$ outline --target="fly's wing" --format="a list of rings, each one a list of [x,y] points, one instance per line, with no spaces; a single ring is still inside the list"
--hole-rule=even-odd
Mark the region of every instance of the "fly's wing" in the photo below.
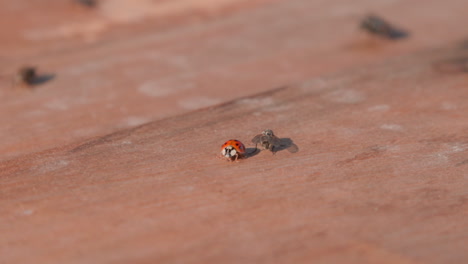
[[[291,153],[295,153],[299,151],[299,150],[298,146],[293,143],[286,149]]]
[[[270,144],[276,147],[277,148],[281,146],[282,144],[281,140],[279,140],[281,139],[273,135],[272,137],[269,137]]]
[[[259,134],[255,136],[251,141],[252,143],[256,144],[260,144],[261,142],[262,134]]]
[[[297,145],[296,146],[290,138],[282,138],[277,140],[281,141],[280,142],[280,146],[281,145],[279,149],[283,150],[286,149],[291,153],[295,153],[298,152],[299,149]]]

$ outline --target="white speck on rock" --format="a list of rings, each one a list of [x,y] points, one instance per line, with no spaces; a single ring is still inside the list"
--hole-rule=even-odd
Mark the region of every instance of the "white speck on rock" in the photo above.
[[[44,107],[51,110],[56,110],[63,111],[67,110],[76,105],[84,105],[89,103],[90,102],[88,98],[86,97],[66,97],[64,98],[51,100],[43,104]]]
[[[45,107],[52,110],[62,110],[60,111],[68,110],[69,108],[69,106],[65,101],[61,100],[53,100],[44,104]]]
[[[192,97],[180,100],[178,103],[181,107],[185,109],[192,110],[210,106],[220,103],[221,101],[218,99],[206,97],[196,96],[198,97]]]
[[[141,117],[129,117],[125,119],[124,123],[128,126],[137,126],[148,122],[149,120],[147,118]]]
[[[22,213],[23,215],[27,215],[28,216],[33,214],[34,212],[34,210],[30,209],[26,210],[25,209]]]
[[[49,162],[44,164],[38,168],[39,171],[43,173],[54,171],[65,167],[69,165],[69,161],[65,160],[59,160],[57,161]]]
[[[60,24],[52,27],[44,28],[40,29],[36,28],[27,31],[23,33],[23,37],[26,39],[35,41],[70,37],[80,36],[84,37],[87,41],[93,41],[97,37],[99,33],[103,31],[109,26],[108,22],[102,19],[95,19],[84,22],[83,21],[78,23],[77,22]]]
[[[293,105],[288,105],[282,104],[284,105],[276,105],[268,106],[264,108],[264,112],[285,112],[293,107],[291,106]]]
[[[185,90],[194,88],[194,84],[192,83],[178,84],[172,84],[169,82],[165,82],[165,84],[163,84],[159,81],[148,81],[144,83],[138,88],[138,91],[148,96],[155,97],[162,97],[179,92]]]
[[[186,56],[182,56],[175,55],[168,57],[168,63],[169,63],[174,66],[175,66],[180,69],[187,70],[189,70],[190,66],[190,64]]]
[[[264,97],[266,98],[248,98],[242,99],[237,102],[238,104],[256,106],[254,107],[261,106],[265,106],[270,105],[274,103],[274,101],[273,99],[269,97]]]
[[[364,101],[366,98],[365,94],[359,91],[347,89],[341,89],[329,93],[324,96],[327,99],[333,102],[341,103],[352,104],[358,103]]]
[[[403,127],[401,125],[395,124],[384,124],[380,126],[381,129],[395,131],[403,131]]]
[[[444,162],[444,163],[448,162],[449,158],[443,153],[440,153],[436,154],[436,155],[440,162]]]
[[[461,143],[457,143],[457,144],[451,147],[451,151],[454,152],[464,152],[462,151],[468,150],[468,144]]]
[[[304,91],[320,91],[327,87],[327,83],[324,79],[318,78],[316,79],[310,80],[303,83],[299,85],[299,89],[303,90]]]
[[[441,105],[441,109],[444,110],[453,110],[457,109],[457,105],[449,102],[443,102]]]
[[[43,116],[46,112],[43,110],[33,110],[23,113],[24,116],[29,117],[34,117]]]
[[[373,112],[385,112],[389,110],[390,108],[391,107],[385,104],[380,104],[382,105],[377,105],[367,108],[368,111]]]
[[[97,133],[96,128],[84,128],[80,129],[76,129],[71,132],[72,135],[81,137],[84,136],[89,136],[91,134]]]

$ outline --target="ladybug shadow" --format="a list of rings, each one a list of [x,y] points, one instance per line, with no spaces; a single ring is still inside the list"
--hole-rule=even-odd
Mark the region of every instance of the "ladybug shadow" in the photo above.
[[[249,158],[257,155],[261,152],[260,149],[256,148],[246,148],[246,151],[244,156],[246,157],[244,158]]]

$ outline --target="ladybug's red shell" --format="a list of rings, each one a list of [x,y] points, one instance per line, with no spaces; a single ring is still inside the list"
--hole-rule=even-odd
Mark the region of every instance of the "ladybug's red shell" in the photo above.
[[[236,140],[232,139],[227,141],[222,145],[221,150],[221,154],[225,157],[231,160],[236,160],[240,158],[243,158],[245,154],[245,147],[243,143],[238,140]]]

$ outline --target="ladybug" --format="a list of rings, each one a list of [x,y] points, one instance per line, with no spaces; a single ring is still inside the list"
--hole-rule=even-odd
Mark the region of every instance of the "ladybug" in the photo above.
[[[222,145],[221,150],[221,154],[229,160],[232,161],[245,157],[245,147],[243,143],[238,140],[237,140],[232,139],[227,141]]]

